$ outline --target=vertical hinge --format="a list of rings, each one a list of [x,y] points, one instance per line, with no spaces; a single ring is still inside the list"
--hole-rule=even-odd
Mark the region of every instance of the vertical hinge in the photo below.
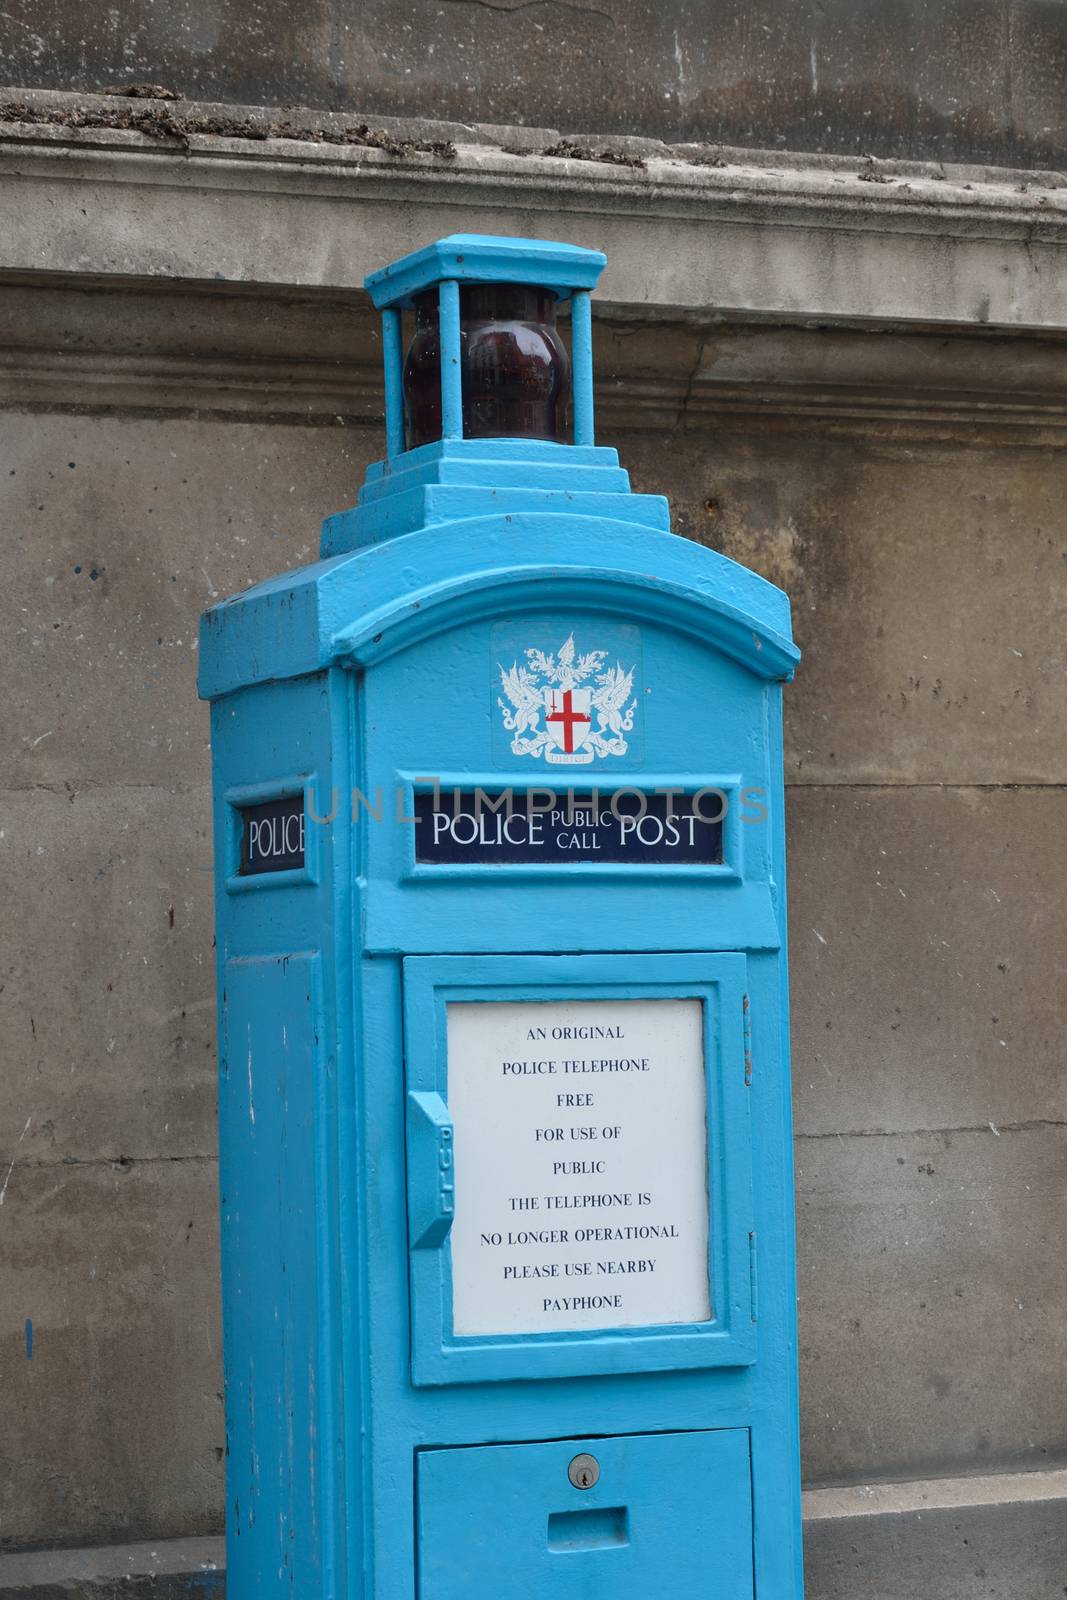
[[[752,1082],[753,1067],[752,1052],[751,1007],[749,997],[746,993],[743,997],[743,1036],[744,1078],[746,1086],[750,1086]]]
[[[750,1299],[751,1305],[751,1320],[756,1323],[758,1316],[758,1294],[756,1232],[752,1230],[748,1234],[749,1250]]]

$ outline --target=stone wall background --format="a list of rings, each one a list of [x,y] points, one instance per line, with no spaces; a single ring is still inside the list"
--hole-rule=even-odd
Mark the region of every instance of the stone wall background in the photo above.
[[[129,0],[120,7],[66,0],[10,0],[0,44],[0,81],[24,86],[85,91],[149,79],[191,98],[276,106],[303,105],[361,113],[577,129],[777,149],[948,161],[985,161],[1016,167],[1061,167],[1067,147],[1067,29],[1060,0],[705,0],[369,0],[357,5],[315,0],[296,8],[279,0],[223,0],[209,7],[194,0]]]
[[[901,343],[880,334],[691,324],[653,328],[600,321],[601,438],[618,444],[636,488],[670,495],[678,530],[743,560],[790,590],[804,662],[787,704],[804,1469],[813,1486],[1035,1468],[1067,1463],[1067,1268],[1062,1247],[1067,1117],[1062,902],[1067,830],[1062,722],[1067,466],[1057,430],[981,405],[947,415],[901,379]],[[0,1391],[0,1543],[13,1548],[211,1533],[221,1527],[223,1463],[214,1146],[214,1043],[207,711],[195,699],[197,614],[217,597],[313,555],[320,517],[352,501],[366,463],[380,454],[374,325],[359,297],[10,286],[5,291],[1,496],[4,576],[0,969]],[[786,371],[798,341],[817,339],[825,364],[897,384],[896,407],[827,406],[819,385],[784,395],[757,375]],[[943,333],[912,336],[912,373],[981,366],[991,387],[1051,348],[992,335],[980,342]]]
[[[364,162],[365,146],[313,155],[215,138],[185,163],[180,140],[4,127],[8,251],[0,231],[0,1377],[0,1552],[116,1543],[107,1571],[158,1570],[152,1543],[221,1530],[224,1468],[219,1339],[214,1016],[207,712],[195,699],[197,615],[218,597],[313,556],[321,517],[350,502],[381,443],[378,330],[355,283],[353,228],[408,246],[464,223],[610,244],[612,301],[597,317],[599,437],[619,446],[636,488],[670,495],[676,529],[752,566],[790,591],[804,662],[786,702],[803,1440],[812,1599],[1050,1600],[1062,1592],[1067,1453],[1065,942],[1067,498],[1060,194],[1067,177],[1067,9],[1057,0],[580,0],[369,0],[362,7],[233,0],[214,5],[11,0],[0,26],[1,103],[35,90],[157,83],[243,118],[249,105],[506,125],[448,160]],[[499,146],[543,149],[556,127],[596,148],[624,134],[772,150],[773,159],[691,152],[721,189],[700,199],[670,159],[606,201],[611,166],[505,159]],[[163,1562],[178,1586],[199,1560],[182,1543]],[[868,1485],[883,1514],[865,1521],[848,1486]],[[26,1594],[21,1578],[0,1553],[0,1591]],[[953,160],[1046,172],[943,171]],[[866,156],[935,164],[885,170]]]

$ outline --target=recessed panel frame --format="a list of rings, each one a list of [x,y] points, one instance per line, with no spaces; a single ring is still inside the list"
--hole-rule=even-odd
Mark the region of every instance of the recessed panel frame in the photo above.
[[[408,957],[404,962],[404,993],[411,1316],[413,1383],[419,1385],[750,1364],[755,1359],[754,1236],[752,1217],[749,1096],[745,1057],[746,957],[735,953],[687,953],[662,955],[497,955]],[[455,1203],[454,1128],[448,1103],[448,1008],[451,1003],[695,999],[702,1007],[706,1109],[706,1167],[711,1317],[701,1321],[543,1332],[459,1334],[454,1330],[451,1234]]]

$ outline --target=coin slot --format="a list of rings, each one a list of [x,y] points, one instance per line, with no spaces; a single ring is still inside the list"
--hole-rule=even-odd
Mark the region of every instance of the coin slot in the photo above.
[[[550,1514],[548,1520],[548,1549],[554,1552],[565,1553],[587,1550],[623,1547],[629,1545],[628,1511],[626,1507],[592,1508]]]

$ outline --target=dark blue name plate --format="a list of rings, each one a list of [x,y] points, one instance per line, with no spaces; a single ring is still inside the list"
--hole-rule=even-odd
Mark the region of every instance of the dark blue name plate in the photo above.
[[[304,798],[302,793],[241,808],[242,822],[239,875],[244,876],[297,869],[304,867],[306,828]]]
[[[416,860],[425,864],[556,864],[569,861],[632,865],[643,864],[716,865],[723,862],[723,819],[728,801],[720,790],[701,790],[695,794],[640,792],[630,789],[582,795],[562,791],[549,800],[550,789],[492,795],[480,791],[415,794]]]

